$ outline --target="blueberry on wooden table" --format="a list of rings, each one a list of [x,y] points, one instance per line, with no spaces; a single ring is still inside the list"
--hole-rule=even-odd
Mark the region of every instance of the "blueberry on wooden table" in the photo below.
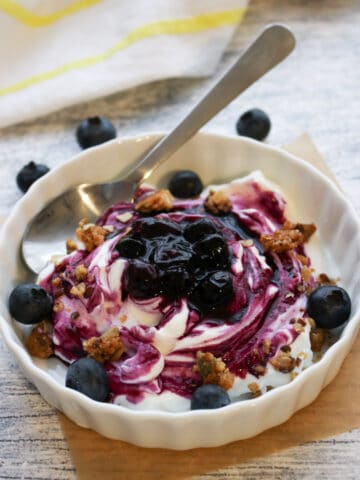
[[[310,317],[314,319],[318,328],[328,329],[332,329],[340,326],[348,320],[351,312],[351,301],[347,292],[341,287],[330,285],[320,286],[311,293],[308,299],[307,306],[307,311]]]
[[[191,198],[196,197],[202,192],[203,188],[203,184],[199,176],[195,172],[188,170],[183,170],[174,174],[170,180],[168,187],[170,191],[175,197],[180,198]]]
[[[30,187],[34,182],[44,175],[49,172],[49,167],[43,164],[38,164],[32,161],[31,161],[20,170],[16,176],[16,180],[17,184],[21,191],[25,193]]]
[[[249,137],[260,141],[265,139],[269,132],[271,127],[270,117],[263,110],[257,109],[251,109],[241,115],[236,124],[236,130],[239,135]]]
[[[204,384],[196,389],[193,394],[191,400],[191,410],[206,409],[213,409],[223,407],[231,403],[230,397],[226,391],[220,387],[216,385],[210,384]]]
[[[70,365],[67,371],[65,386],[80,392],[94,400],[101,402],[104,402],[108,400],[110,390],[107,373],[103,365],[90,357],[84,357],[77,360]]]
[[[112,139],[116,138],[116,130],[114,126],[108,118],[104,117],[95,116],[84,120],[81,122],[76,131],[76,137],[79,144],[83,149],[89,148],[103,143]]]
[[[43,288],[36,284],[21,284],[14,288],[9,297],[9,309],[10,313],[14,319],[23,324],[36,324],[50,316],[52,312],[53,301],[51,297]]]

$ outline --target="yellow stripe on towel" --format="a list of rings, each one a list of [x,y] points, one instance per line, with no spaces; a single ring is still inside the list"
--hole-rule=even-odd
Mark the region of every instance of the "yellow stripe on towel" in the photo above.
[[[66,7],[53,13],[42,15],[36,14],[32,12],[13,0],[0,0],[0,11],[4,12],[18,21],[26,25],[26,26],[34,28],[47,26],[58,21],[67,16],[74,14],[83,9],[85,9],[101,2],[103,0],[78,0]]]
[[[233,25],[239,22],[242,18],[247,8],[238,9],[204,14],[187,18],[171,20],[163,20],[149,23],[143,26],[136,28],[113,46],[102,53],[97,55],[88,57],[67,63],[52,70],[34,75],[12,85],[0,89],[0,96],[11,94],[36,84],[41,83],[64,74],[70,71],[89,67],[107,60],[115,54],[137,42],[144,39],[160,35],[179,35],[193,33],[216,28]]]

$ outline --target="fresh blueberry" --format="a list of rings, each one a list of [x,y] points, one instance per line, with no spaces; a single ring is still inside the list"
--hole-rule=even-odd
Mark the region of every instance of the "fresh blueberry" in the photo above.
[[[271,124],[269,116],[263,111],[259,109],[251,109],[244,113],[239,119],[236,124],[236,129],[238,134],[244,136],[252,138],[258,140],[263,140],[268,134],[271,128]]]
[[[199,176],[195,172],[188,170],[176,172],[170,180],[168,188],[173,195],[178,198],[190,198],[198,196],[202,192],[203,188],[203,184]]]
[[[76,130],[76,134],[77,140],[80,146],[84,149],[98,145],[110,140],[116,138],[116,130],[114,126],[110,121],[110,120],[104,117],[94,116],[96,117],[91,117],[82,121]]]
[[[318,327],[326,329],[332,329],[341,325],[347,321],[351,312],[351,301],[349,296],[343,288],[336,286],[329,285],[325,286],[320,286],[311,293],[308,299],[307,306],[307,311],[310,317],[314,319]]]
[[[50,316],[52,312],[53,301],[51,297],[43,288],[36,284],[21,284],[14,288],[9,297],[9,310],[12,317],[19,322],[25,324],[35,324]]]
[[[129,264],[124,272],[124,276],[123,278],[125,290],[129,292],[135,299],[145,299],[154,297],[160,293],[160,285],[158,271],[156,266],[138,260],[134,260]]]
[[[154,254],[154,263],[162,268],[168,268],[177,266],[181,266],[186,267],[189,263],[193,255],[191,247],[189,243],[185,240],[178,238],[172,239],[172,240],[168,237],[166,242],[156,248]]]
[[[185,228],[184,232],[184,236],[187,240],[191,242],[195,242],[202,239],[206,236],[212,234],[217,233],[217,229],[214,223],[210,220],[206,218],[203,218],[188,224]]]
[[[143,242],[139,239],[135,239],[130,237],[125,237],[120,240],[115,247],[121,257],[130,259],[134,259],[145,255],[146,251],[146,247]]]
[[[231,400],[227,392],[223,389],[217,385],[209,384],[204,384],[196,389],[193,394],[191,400],[191,410],[207,409],[211,409],[220,408],[230,404]]]
[[[196,242],[193,247],[195,252],[198,257],[197,260],[202,262],[200,263],[206,263],[208,267],[212,268],[217,267],[227,267],[229,264],[229,251],[226,242],[220,234],[212,234]]]
[[[20,170],[17,175],[16,180],[17,184],[21,191],[25,193],[30,187],[34,182],[44,175],[49,172],[49,167],[43,164],[36,164],[35,162],[31,161]]]
[[[152,217],[146,217],[146,218],[135,221],[132,226],[132,236],[139,237],[149,239],[157,237],[162,237],[169,234],[174,235],[181,235],[181,229],[177,223],[166,220],[157,219]]]
[[[76,390],[92,399],[100,402],[104,402],[108,399],[110,390],[108,377],[104,366],[92,358],[84,357],[77,360],[70,365],[67,371],[66,378],[66,387]]]
[[[225,271],[218,271],[213,273],[198,283],[198,284],[190,295],[189,299],[192,305],[203,313],[207,313],[225,305],[229,302],[234,293],[232,278],[230,273]]]

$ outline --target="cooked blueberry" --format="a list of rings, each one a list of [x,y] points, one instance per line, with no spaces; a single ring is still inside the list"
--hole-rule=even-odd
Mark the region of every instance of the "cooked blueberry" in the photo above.
[[[252,109],[242,114],[238,121],[237,120],[236,129],[238,134],[243,136],[250,137],[257,140],[263,140],[267,136],[269,132],[271,127],[271,123],[268,115],[263,111],[259,109]]]
[[[180,267],[174,267],[161,271],[160,275],[161,287],[162,292],[165,297],[173,299],[177,298],[183,294],[188,290],[189,286],[189,275],[186,270]]]
[[[145,299],[153,297],[160,293],[160,288],[158,271],[155,265],[148,264],[139,260],[133,260],[127,267],[124,273],[124,277],[123,278],[125,290],[129,292],[134,298],[141,299]]]
[[[84,149],[98,145],[110,140],[116,138],[116,130],[114,126],[108,118],[96,116],[95,117],[91,117],[82,121],[78,127],[76,131],[76,137],[78,142],[80,146]]]
[[[307,311],[310,317],[314,319],[318,327],[326,329],[332,329],[341,325],[347,321],[351,312],[351,301],[349,296],[343,288],[336,286],[329,285],[319,287],[310,294],[307,305]]]
[[[198,196],[202,192],[203,188],[202,182],[200,178],[195,172],[188,170],[184,170],[178,172],[174,174],[169,183],[169,190],[175,197],[180,198],[190,198]]]
[[[207,313],[225,305],[229,302],[234,293],[232,278],[230,273],[225,271],[218,271],[211,274],[198,284],[190,295],[190,300],[191,304],[203,313]]]
[[[206,236],[217,232],[217,229],[214,223],[210,220],[206,218],[203,218],[188,224],[185,228],[184,232],[184,236],[187,240],[191,242],[195,242],[202,239]]]
[[[25,324],[35,324],[51,315],[53,302],[51,297],[43,288],[36,284],[21,284],[14,288],[9,297],[9,310],[11,315],[19,322]]]
[[[226,243],[222,236],[218,234],[213,234],[208,236],[203,239],[196,242],[193,247],[195,252],[200,259],[201,262],[205,262],[208,267],[224,267],[228,266],[229,262],[229,251]]]
[[[192,257],[193,253],[190,244],[185,240],[179,238],[171,239],[168,236],[167,242],[165,242],[161,245],[157,247],[154,253],[154,263],[158,265],[162,268],[170,267],[175,266],[182,266],[186,267],[190,261]]]
[[[231,400],[227,392],[223,389],[217,385],[209,384],[204,384],[196,389],[193,394],[191,400],[191,410],[206,409],[211,409],[220,408],[230,404]]]
[[[109,386],[109,382],[106,370],[102,364],[91,358],[84,357],[77,360],[70,365],[67,371],[66,378],[66,387],[76,390],[93,399],[100,402],[104,402],[108,399],[110,390]]]
[[[16,179],[17,184],[21,191],[25,193],[30,187],[34,182],[44,175],[49,172],[49,167],[43,164],[37,164],[32,161],[24,166],[18,173]]]
[[[115,247],[121,257],[132,259],[137,258],[143,256],[146,252],[146,248],[144,244],[141,240],[129,237],[125,237],[120,240]]]
[[[138,237],[147,238],[147,239],[171,234],[172,235],[181,235],[181,228],[177,223],[166,220],[157,219],[152,217],[147,217],[140,220],[135,221],[132,226],[132,235]]]

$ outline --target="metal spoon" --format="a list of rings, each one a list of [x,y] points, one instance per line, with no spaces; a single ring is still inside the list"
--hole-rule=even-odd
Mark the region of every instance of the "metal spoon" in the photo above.
[[[295,47],[295,39],[291,31],[280,25],[273,25],[265,29],[225,74],[174,130],[167,135],[150,150],[125,177],[115,183],[95,184],[84,184],[71,188],[47,204],[30,222],[22,240],[22,255],[25,263],[33,273],[39,273],[49,261],[53,254],[65,253],[65,239],[72,237],[80,219],[85,218],[92,222],[112,203],[130,200],[140,183],[149,177],[156,168],[176,151],[206,123],[242,92],[285,58]]]

